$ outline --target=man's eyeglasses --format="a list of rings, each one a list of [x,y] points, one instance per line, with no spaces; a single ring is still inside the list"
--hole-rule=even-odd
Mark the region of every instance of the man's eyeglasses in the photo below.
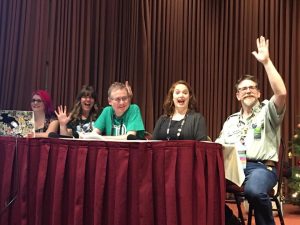
[[[33,99],[32,98],[31,103],[35,103],[35,102],[39,104],[40,103],[43,101],[40,99]]]
[[[125,102],[127,102],[129,98],[128,96],[122,96],[124,97],[110,98],[113,100],[119,103],[122,101]]]
[[[245,92],[249,89],[251,91],[257,90],[257,86],[255,85],[251,86],[247,86],[239,88],[238,87],[238,91],[243,92]]]

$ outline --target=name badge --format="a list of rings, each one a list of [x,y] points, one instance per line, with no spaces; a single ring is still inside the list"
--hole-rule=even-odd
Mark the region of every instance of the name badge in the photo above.
[[[253,124],[252,127],[253,127],[253,131],[254,139],[256,140],[261,139],[262,128],[261,127],[256,125],[257,124]]]
[[[244,170],[246,167],[247,161],[247,157],[246,152],[247,154],[246,146],[240,143],[237,143],[236,146],[237,151],[243,168]]]

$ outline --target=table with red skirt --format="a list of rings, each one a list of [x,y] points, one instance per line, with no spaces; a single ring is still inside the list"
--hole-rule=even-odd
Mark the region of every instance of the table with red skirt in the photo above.
[[[120,142],[55,139],[56,138],[31,138],[0,137],[0,225],[7,225],[141,225],[224,225],[225,181],[222,146],[215,143],[192,141],[170,141]]]

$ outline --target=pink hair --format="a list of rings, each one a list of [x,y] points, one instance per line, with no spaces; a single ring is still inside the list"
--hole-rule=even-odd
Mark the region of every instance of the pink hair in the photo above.
[[[53,116],[54,112],[54,107],[53,107],[51,98],[49,94],[46,90],[37,90],[32,93],[32,98],[35,95],[39,95],[41,98],[44,104],[45,108],[45,114],[47,118],[49,118]]]

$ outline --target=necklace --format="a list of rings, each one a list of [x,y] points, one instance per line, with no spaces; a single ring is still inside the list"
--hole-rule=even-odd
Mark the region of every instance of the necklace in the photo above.
[[[182,121],[181,122],[180,127],[178,128],[176,136],[177,136],[177,141],[180,136],[182,131],[182,129],[184,124],[187,117],[187,115],[186,113]],[[170,140],[171,138],[169,134],[170,132],[170,128],[172,120],[173,117],[170,117],[170,118],[167,130],[167,140]]]

